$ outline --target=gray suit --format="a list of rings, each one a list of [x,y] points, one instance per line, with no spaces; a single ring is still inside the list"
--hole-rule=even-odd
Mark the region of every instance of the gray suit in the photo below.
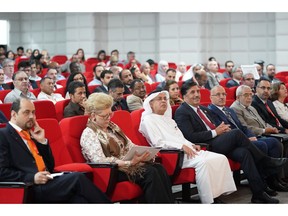
[[[216,73],[217,78],[218,76],[218,81],[212,72],[207,72],[208,81],[206,87],[206,88],[211,89],[215,86],[218,86],[219,84],[219,82],[222,78],[223,80],[223,75],[220,73]]]
[[[128,104],[129,109],[131,112],[135,110],[139,110],[139,109],[143,108],[143,100],[139,97],[136,96],[132,94],[128,96],[126,100],[127,102],[127,106]]]
[[[250,106],[247,108],[251,111],[250,112],[245,108],[244,107],[240,102],[236,100],[233,103],[230,107],[236,112],[237,116],[240,121],[242,125],[248,127],[248,129],[252,130],[252,131],[256,136],[260,136],[263,134],[265,127],[267,127],[268,126],[260,116],[257,111],[254,107]]]

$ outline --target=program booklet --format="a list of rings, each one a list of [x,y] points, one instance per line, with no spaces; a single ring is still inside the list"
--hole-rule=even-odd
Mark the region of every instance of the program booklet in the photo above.
[[[161,149],[160,147],[156,147],[140,146],[133,146],[126,155],[123,160],[126,161],[131,160],[136,152],[137,152],[137,154],[141,155],[147,151],[150,153],[150,157],[149,155],[148,160],[150,160],[154,158],[155,156]]]

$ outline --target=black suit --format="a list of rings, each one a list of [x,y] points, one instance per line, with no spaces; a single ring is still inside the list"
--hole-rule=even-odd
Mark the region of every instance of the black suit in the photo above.
[[[231,121],[224,113],[224,112],[214,105],[210,104],[208,107],[215,115],[216,118],[217,116],[216,124],[217,126],[221,124],[221,122],[223,122],[230,125],[230,128],[234,129],[237,128],[241,130],[248,138],[252,137],[256,137],[256,135],[249,129],[245,126],[242,125],[236,114],[234,110],[228,107],[225,107],[226,109],[229,113],[231,117],[234,122]],[[278,158],[281,157],[283,149],[281,142],[279,142],[276,138],[270,137],[259,137],[256,141],[252,141],[252,143],[256,145],[263,153],[267,154],[272,157]]]
[[[121,110],[125,110],[130,112],[126,99],[122,98],[120,102],[116,101],[118,102],[114,103],[111,109],[113,111]]]
[[[71,202],[80,203],[109,202],[105,195],[97,188],[93,184],[83,173],[71,173],[70,174],[66,174],[49,181],[45,184],[39,185],[35,184],[32,188],[34,193],[34,202],[44,203]],[[0,181],[19,181],[29,183],[34,183],[34,177],[38,170],[33,156],[20,136],[14,128],[9,123],[6,128],[0,129]],[[49,145],[44,145],[35,141],[37,148],[45,163],[47,170],[52,173],[54,169],[54,159]]]
[[[11,89],[11,86],[5,83],[1,84],[0,83],[0,87],[1,85],[4,90],[8,90]]]
[[[180,105],[175,114],[175,121],[185,137],[185,138],[194,143],[207,143],[211,146],[211,151],[218,153],[223,154],[235,161],[239,162],[243,171],[246,175],[251,189],[254,195],[255,194],[263,192],[265,185],[255,164],[261,164],[261,162],[266,156],[255,147],[243,133],[243,132],[238,129],[234,129],[228,132],[222,134],[213,138],[211,130],[208,130],[207,128],[196,112],[185,102]],[[200,106],[200,108],[210,120],[213,123],[215,123],[213,114],[207,107]]]
[[[285,133],[285,129],[288,129],[288,122],[281,118],[278,114],[273,104],[270,100],[267,100],[268,107],[269,107],[279,121],[281,123],[282,127],[277,126],[277,124],[276,120],[268,111],[265,105],[260,99],[257,95],[254,95],[252,103],[252,106],[256,109],[258,113],[265,122],[276,128],[282,132],[280,133]]]
[[[7,123],[8,121],[8,120],[2,111],[0,109],[0,123]]]
[[[103,85],[99,86],[93,91],[97,93],[98,92],[102,92],[108,94],[108,90],[107,90]]]

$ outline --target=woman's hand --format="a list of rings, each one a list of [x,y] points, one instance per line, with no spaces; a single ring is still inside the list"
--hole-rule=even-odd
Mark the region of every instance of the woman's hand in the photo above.
[[[141,162],[145,162],[149,160],[150,153],[148,151],[146,152],[141,155],[136,152],[131,161],[131,165],[135,165]]]

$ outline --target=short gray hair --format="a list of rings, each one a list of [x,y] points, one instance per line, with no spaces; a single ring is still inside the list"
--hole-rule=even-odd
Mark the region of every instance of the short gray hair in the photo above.
[[[237,88],[236,93],[236,97],[240,96],[241,95],[242,95],[244,89],[250,89],[251,91],[251,88],[249,86],[245,85],[241,85]]]

